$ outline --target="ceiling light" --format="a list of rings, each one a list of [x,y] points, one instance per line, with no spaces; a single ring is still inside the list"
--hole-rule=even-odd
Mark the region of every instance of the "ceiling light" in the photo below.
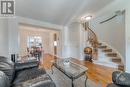
[[[93,17],[91,16],[86,16],[85,19],[87,21],[91,19]]]
[[[81,16],[81,21],[88,21],[92,19],[92,16],[83,16],[82,18]]]

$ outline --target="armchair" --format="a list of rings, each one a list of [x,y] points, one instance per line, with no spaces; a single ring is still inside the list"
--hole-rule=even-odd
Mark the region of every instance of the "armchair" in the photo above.
[[[108,84],[107,87],[130,87],[130,73],[123,72],[117,71],[115,71],[114,73],[113,71],[112,78],[113,83]]]

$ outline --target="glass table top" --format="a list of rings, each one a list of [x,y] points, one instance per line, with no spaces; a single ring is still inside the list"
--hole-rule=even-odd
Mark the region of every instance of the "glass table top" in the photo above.
[[[72,61],[71,60],[67,62],[63,59],[57,59],[56,63],[55,61],[54,64],[57,68],[61,70],[66,74],[72,77],[75,77],[83,73],[87,73],[86,72],[88,68],[82,65],[75,63]]]

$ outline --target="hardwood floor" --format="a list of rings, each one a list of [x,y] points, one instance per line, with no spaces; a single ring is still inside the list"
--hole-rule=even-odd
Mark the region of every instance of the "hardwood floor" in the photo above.
[[[112,82],[111,78],[113,77],[111,76],[113,71],[118,70],[116,69],[107,67],[99,65],[97,65],[87,61],[83,61],[75,59],[71,60],[79,64],[81,64],[87,67],[88,67],[88,73],[87,71],[88,78],[95,82],[96,83],[98,83],[102,85],[102,87],[106,87],[107,84]],[[45,68],[47,70],[51,68],[51,62],[50,61],[54,60],[54,56],[47,54],[45,54],[43,60],[43,64],[40,65]]]

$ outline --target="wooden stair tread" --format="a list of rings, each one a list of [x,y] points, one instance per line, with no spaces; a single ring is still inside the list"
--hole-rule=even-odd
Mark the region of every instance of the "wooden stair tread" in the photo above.
[[[121,63],[117,66],[123,67],[125,66]]]
[[[110,57],[113,59],[122,59],[119,57]]]
[[[117,57],[117,53],[112,53],[111,51],[110,53],[106,53],[107,56],[112,57]]]
[[[103,45],[101,44],[103,43],[98,43],[99,46]]]
[[[123,64],[121,62],[117,61],[113,62],[119,65],[117,66],[122,66]]]
[[[121,58],[117,57],[111,57],[112,60],[121,60]]]
[[[102,45],[104,46],[100,45],[102,46],[98,46],[98,48],[103,49],[108,47],[104,45]]]
[[[116,62],[118,65],[118,70],[124,71],[124,65],[120,62]]]
[[[106,55],[116,55],[116,53],[114,52],[105,52]]]
[[[124,65],[121,60],[120,56],[114,51],[112,50],[114,49],[110,48],[106,45],[102,43],[98,43],[98,48],[102,51],[100,52],[104,52],[107,57],[110,58],[110,61],[116,64],[118,69],[119,70],[124,71]]]
[[[118,70],[124,71],[124,65],[122,64],[120,65],[118,65]]]
[[[113,57],[111,58],[113,62],[121,62],[121,58],[117,57]]]
[[[106,52],[112,52],[112,49],[104,49],[101,51]]]

